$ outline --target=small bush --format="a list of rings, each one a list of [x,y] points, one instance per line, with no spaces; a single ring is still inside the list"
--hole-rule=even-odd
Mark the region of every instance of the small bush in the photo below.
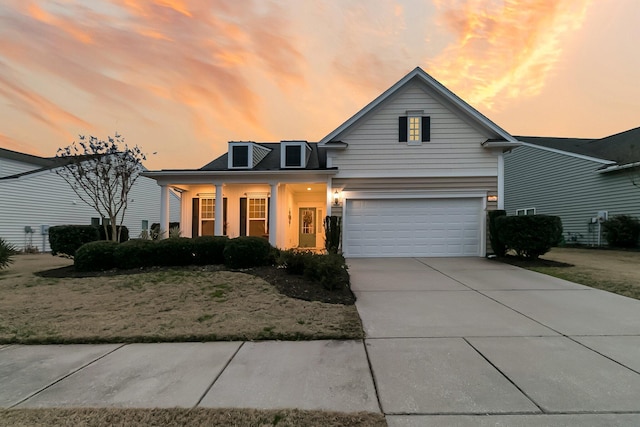
[[[347,266],[344,257],[340,254],[334,254],[330,253],[325,255],[317,254],[313,254],[309,257],[305,258],[304,276],[318,283],[328,290],[335,290],[343,288],[349,288],[350,284],[350,279],[347,270]]]
[[[49,228],[49,239],[52,255],[64,254],[73,257],[77,249],[86,243],[94,241],[100,240],[100,234],[98,230],[95,226],[88,225],[62,225],[60,226],[53,226]]]
[[[496,218],[507,215],[505,210],[495,210],[488,212],[489,224],[489,234],[491,246],[494,254],[498,257],[504,257],[506,253],[506,246],[503,241],[499,238],[497,230],[496,222]]]
[[[260,237],[250,236],[243,236],[228,240],[223,251],[225,265],[230,268],[246,268],[265,265],[269,264],[272,258],[272,247],[266,239]]]
[[[286,269],[287,273],[297,275],[303,275],[305,270],[305,264],[309,262],[309,259],[313,257],[313,253],[309,251],[298,250],[294,249],[288,249],[280,252],[277,262],[278,264]]]
[[[112,230],[111,226],[107,226],[107,231],[105,232],[104,226],[95,226],[98,230],[100,236],[100,240],[111,240],[112,234]],[[125,242],[129,240],[129,229],[125,226],[117,226],[117,230],[120,230],[120,236],[119,241],[120,243]]]
[[[180,230],[180,222],[169,222],[169,230],[162,230],[159,223],[152,223],[149,234],[153,241],[158,239],[170,237],[170,233],[172,229],[176,230]],[[166,234],[163,236],[160,234]],[[179,236],[174,237],[180,237]]]
[[[637,218],[627,215],[618,215],[610,218],[602,224],[604,236],[610,246],[614,247],[633,248],[638,246],[638,240],[640,236],[640,222]]]
[[[153,262],[153,265],[162,266],[181,266],[193,264],[195,256],[192,241],[190,238],[170,238],[156,241],[154,250],[155,254]]]
[[[16,252],[15,246],[11,244],[0,238],[0,270],[7,268],[13,261],[13,256]]]
[[[552,247],[557,245],[561,241],[562,235],[562,225],[561,220],[558,216],[536,215],[525,215],[523,216],[500,216],[495,219],[499,239],[503,241],[507,249],[513,249],[519,257],[530,258],[535,259],[549,251]]]
[[[77,250],[74,259],[74,266],[77,271],[102,271],[114,268],[116,265],[114,257],[114,253],[119,244],[116,242],[103,240],[86,243]]]
[[[336,254],[339,250],[341,233],[342,221],[342,217],[332,216],[326,216],[324,221],[325,233],[325,247],[328,252]]]
[[[192,239],[192,245],[194,253],[194,257],[193,264],[200,265],[224,264],[224,250],[226,245],[229,240],[226,236],[201,236]]]
[[[128,269],[144,267],[156,265],[155,263],[156,247],[154,241],[137,239],[121,243],[117,247],[114,252],[114,256],[115,266],[120,269]]]

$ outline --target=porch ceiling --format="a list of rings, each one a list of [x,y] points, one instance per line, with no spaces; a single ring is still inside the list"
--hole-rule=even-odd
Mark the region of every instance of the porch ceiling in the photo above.
[[[316,193],[324,195],[326,194],[326,184],[316,183],[286,183],[287,187],[294,193]]]

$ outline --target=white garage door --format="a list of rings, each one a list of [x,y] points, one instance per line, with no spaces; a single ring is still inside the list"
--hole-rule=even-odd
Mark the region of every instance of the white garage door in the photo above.
[[[478,198],[459,199],[389,199],[367,200],[347,200],[345,213],[344,252],[347,257],[409,257],[420,256],[427,257],[450,256],[480,256],[481,237],[482,199]]]

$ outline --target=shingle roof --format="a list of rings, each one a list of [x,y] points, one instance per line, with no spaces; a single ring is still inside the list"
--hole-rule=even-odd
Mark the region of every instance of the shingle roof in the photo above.
[[[264,143],[260,142],[254,144],[262,146],[271,150],[252,170],[258,170],[262,171],[269,170],[281,170],[281,143]],[[307,165],[306,170],[311,170],[326,169],[326,157],[323,149],[319,147],[317,143],[307,143],[311,149],[310,156]],[[211,171],[230,170],[228,167],[228,153],[226,153],[198,169],[204,171]]]
[[[524,136],[515,136],[519,141],[543,147],[550,148],[600,159],[615,162],[620,165],[632,163],[640,161],[640,127],[599,139],[571,138],[536,137]]]
[[[24,172],[7,176],[0,177],[0,180],[14,179],[44,171],[53,169],[64,166],[74,161],[79,158],[75,156],[53,157],[42,157],[18,152],[6,149],[0,148],[0,158],[3,158],[22,162],[35,165],[41,167]],[[92,157],[94,155],[84,155],[78,157]]]

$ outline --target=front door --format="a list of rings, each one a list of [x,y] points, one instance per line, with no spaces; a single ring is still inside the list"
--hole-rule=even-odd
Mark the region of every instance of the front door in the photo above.
[[[312,248],[316,247],[316,208],[299,208],[299,247],[306,248]]]

